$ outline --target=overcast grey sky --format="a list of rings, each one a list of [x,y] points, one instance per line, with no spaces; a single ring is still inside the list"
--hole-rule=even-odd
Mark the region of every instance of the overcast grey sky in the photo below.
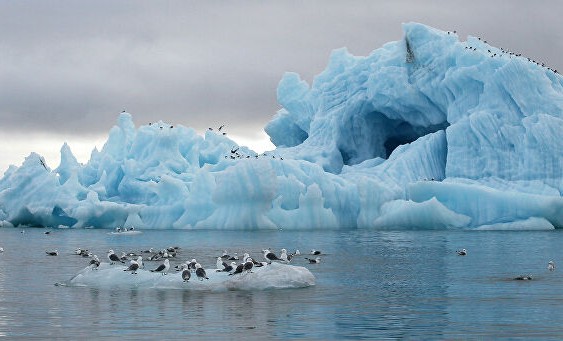
[[[296,71],[309,82],[325,68],[331,50],[346,46],[354,55],[366,55],[385,43],[402,38],[401,22],[417,21],[444,30],[456,30],[463,41],[467,35],[481,36],[493,45],[521,53],[563,71],[563,25],[562,21],[563,1],[492,1],[488,0],[456,1],[337,1],[325,0],[291,1],[29,1],[0,1],[0,175],[11,164],[19,165],[30,152],[36,151],[45,156],[51,169],[57,167],[59,148],[65,140],[83,163],[96,144],[100,147],[122,109],[132,113],[137,125],[159,120],[192,127],[202,132],[208,127],[226,124],[229,135],[257,146],[266,137],[262,129],[279,108],[276,99],[277,84],[285,71]]]

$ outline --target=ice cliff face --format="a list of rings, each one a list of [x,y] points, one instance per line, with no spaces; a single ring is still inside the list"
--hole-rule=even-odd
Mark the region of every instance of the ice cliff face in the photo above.
[[[134,226],[141,228],[233,228],[248,229],[271,228],[371,228],[386,229],[409,228],[563,228],[563,78],[553,70],[492,46],[477,38],[470,37],[463,43],[452,32],[443,32],[420,24],[404,24],[404,39],[386,44],[366,57],[353,57],[344,49],[333,52],[326,70],[315,78],[311,87],[294,73],[285,74],[278,88],[278,99],[283,108],[265,128],[277,150],[259,155],[210,130],[202,138],[192,129],[160,122],[136,128],[129,114],[121,114],[102,151],[94,151],[87,165],[79,165],[66,144],[61,148],[61,165],[53,171],[42,165],[40,156],[32,153],[20,168],[11,167],[0,182],[0,219],[7,225],[29,224],[43,226],[101,227]]]

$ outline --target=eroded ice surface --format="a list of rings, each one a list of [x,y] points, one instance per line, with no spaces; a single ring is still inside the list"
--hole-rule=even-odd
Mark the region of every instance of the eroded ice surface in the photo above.
[[[207,131],[202,137],[190,128],[162,122],[136,127],[130,114],[122,113],[101,151],[94,150],[87,165],[79,164],[66,143],[61,149],[61,164],[54,170],[43,164],[41,157],[33,152],[20,167],[11,166],[0,181],[0,220],[7,226],[23,224],[39,226],[169,228],[257,229],[352,228],[451,228],[550,229],[563,226],[563,78],[553,70],[490,45],[473,36],[462,42],[456,34],[413,23],[403,25],[404,39],[388,43],[365,57],[352,56],[344,49],[333,51],[326,69],[309,85],[294,73],[285,73],[278,87],[278,101],[283,107],[265,128],[277,148],[261,156],[215,131]]]

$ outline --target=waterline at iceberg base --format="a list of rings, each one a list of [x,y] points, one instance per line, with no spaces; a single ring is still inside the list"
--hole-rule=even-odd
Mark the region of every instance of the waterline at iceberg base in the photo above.
[[[563,77],[553,70],[490,45],[474,36],[460,42],[458,35],[415,23],[403,24],[404,39],[386,44],[366,57],[351,56],[344,48],[334,51],[325,70],[309,85],[294,73],[285,73],[278,87],[278,101],[283,107],[264,128],[277,149],[259,155],[245,147],[241,147],[220,132],[208,131],[202,136],[191,128],[162,122],[136,127],[130,114],[121,113],[101,151],[94,149],[87,164],[79,164],[66,143],[61,149],[61,164],[55,169],[48,168],[39,154],[31,153],[20,167],[11,166],[0,181],[0,220],[5,227],[18,225],[105,228],[126,227],[162,229],[330,229],[353,228],[395,229],[551,229],[563,226]]]

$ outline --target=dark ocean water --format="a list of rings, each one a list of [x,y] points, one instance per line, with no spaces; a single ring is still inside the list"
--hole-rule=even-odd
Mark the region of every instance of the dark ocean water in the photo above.
[[[44,229],[0,228],[0,244],[5,250],[0,256],[0,338],[82,339],[87,338],[131,339],[218,339],[305,339],[309,340],[346,339],[563,339],[563,234],[559,231],[509,232],[481,231],[404,231],[398,232],[360,231],[278,231],[256,232],[220,231],[148,231],[136,236],[107,235],[108,230],[52,230],[47,236]],[[305,266],[316,276],[316,286],[300,289],[213,292],[148,288],[112,289],[57,286],[53,284],[66,281],[87,265],[88,260],[72,253],[78,247],[89,249],[104,261],[108,249],[127,252],[178,245],[182,249],[173,264],[196,257],[204,267],[214,267],[216,258],[224,249],[241,254],[246,251],[259,258],[260,250],[266,248],[308,251],[313,248],[323,250],[321,264],[310,265],[301,257],[293,260],[292,264]],[[549,259],[562,266],[553,272],[546,270]],[[529,273],[534,280],[521,282],[511,278]],[[58,249],[59,257],[48,257],[44,250]],[[457,256],[455,251],[462,248],[468,249],[468,256]]]

